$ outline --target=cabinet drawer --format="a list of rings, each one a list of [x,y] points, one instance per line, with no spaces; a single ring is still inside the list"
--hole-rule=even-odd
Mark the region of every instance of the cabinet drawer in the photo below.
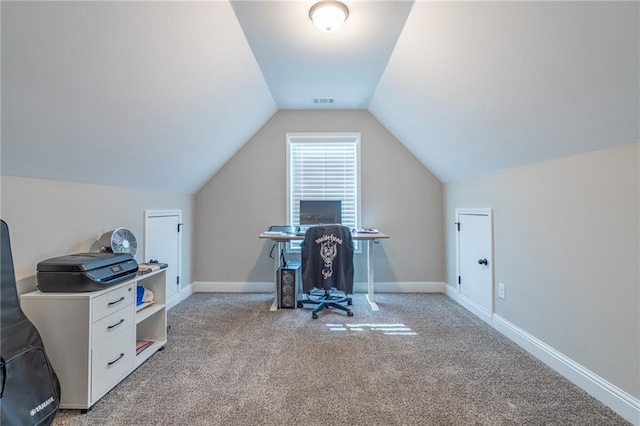
[[[99,345],[104,341],[114,336],[130,326],[135,324],[135,313],[133,307],[129,306],[129,309],[122,309],[92,324],[92,338],[91,347],[95,347]]]
[[[126,306],[133,304],[135,301],[135,284],[129,284],[99,296],[92,300],[92,322],[95,322],[105,317],[110,314],[119,310]]]
[[[91,386],[91,401],[95,402],[130,372],[133,370],[135,362],[135,326],[130,326],[92,349]]]

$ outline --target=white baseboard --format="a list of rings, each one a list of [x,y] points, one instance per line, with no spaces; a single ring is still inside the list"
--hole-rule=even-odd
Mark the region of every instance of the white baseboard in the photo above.
[[[627,393],[619,388],[525,331],[496,314],[491,315],[484,309],[459,293],[457,289],[447,284],[445,288],[445,294],[489,324],[497,330],[576,385],[601,402],[606,405],[622,417],[636,426],[640,426],[640,400]]]
[[[192,285],[194,293],[204,292],[202,293],[210,292],[233,293],[274,293],[274,282],[211,282],[195,281]]]
[[[494,313],[493,318],[493,327],[582,389],[609,407],[619,415],[635,425],[640,425],[640,400],[634,397],[538,339]]]
[[[445,294],[452,299],[457,301],[457,298],[459,294],[459,292],[458,290],[447,283],[445,283]]]
[[[445,294],[454,300],[481,319],[490,325],[492,325],[492,317],[491,313],[481,306],[467,297],[462,294],[455,288],[447,284],[445,287]]]
[[[225,292],[268,293],[274,292],[274,282],[253,282],[249,283],[241,282],[207,282],[197,281],[193,283],[193,292]],[[375,293],[440,293],[444,292],[445,282],[375,282]],[[354,293],[367,293],[367,282],[355,282],[354,287]]]
[[[377,293],[444,293],[445,282],[375,282],[374,287],[374,292]],[[368,284],[365,282],[356,282],[354,285],[354,293],[367,293],[368,289]]]
[[[180,289],[178,294],[177,294],[167,301],[167,308],[168,310],[172,308],[187,298],[192,294],[193,294],[193,287],[192,285],[188,285],[185,287]]]

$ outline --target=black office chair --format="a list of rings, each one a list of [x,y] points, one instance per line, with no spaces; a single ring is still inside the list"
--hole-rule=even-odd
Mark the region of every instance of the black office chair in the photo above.
[[[347,296],[353,292],[353,277],[354,273],[353,258],[354,245],[351,233],[348,227],[339,225],[320,225],[310,227],[305,234],[305,238],[301,245],[302,269],[302,284],[306,297],[298,301],[297,305],[300,309],[306,304],[316,305],[311,315],[313,319],[317,319],[320,311],[326,308],[333,308],[347,312],[347,316],[353,316],[352,311],[343,304],[352,305],[352,298]],[[344,294],[335,294],[339,291]]]

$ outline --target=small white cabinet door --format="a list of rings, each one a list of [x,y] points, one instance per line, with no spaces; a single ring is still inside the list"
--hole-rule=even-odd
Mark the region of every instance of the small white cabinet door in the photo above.
[[[179,231],[181,225],[181,211],[145,211],[145,229],[144,262],[148,262],[153,259],[163,263],[167,263],[166,274],[167,285],[166,294],[167,305],[172,306],[178,302],[178,297],[180,285],[181,251],[181,235]]]
[[[457,210],[458,233],[457,231],[459,289],[460,293],[476,304],[476,308],[482,310],[483,314],[489,317],[493,314],[493,295],[492,218],[488,212],[475,212],[467,213]]]

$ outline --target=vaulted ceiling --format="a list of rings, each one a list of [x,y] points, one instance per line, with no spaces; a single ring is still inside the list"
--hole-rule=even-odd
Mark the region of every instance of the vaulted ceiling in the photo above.
[[[502,169],[639,141],[640,6],[638,2],[469,2],[346,1],[351,13],[342,30],[331,35],[317,32],[307,16],[313,1],[231,1],[190,2],[1,2],[1,20],[2,174],[196,193],[278,109],[367,109],[443,182],[459,180]],[[315,98],[333,98],[333,103],[314,103]]]

